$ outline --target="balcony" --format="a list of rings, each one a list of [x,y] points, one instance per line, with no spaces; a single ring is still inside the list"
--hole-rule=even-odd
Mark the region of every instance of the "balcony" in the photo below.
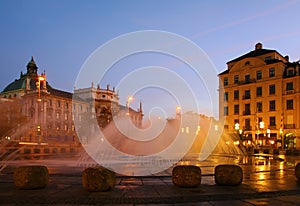
[[[295,124],[284,124],[284,129],[295,129]]]
[[[294,89],[292,90],[286,90],[285,93],[286,95],[293,94],[294,94]]]

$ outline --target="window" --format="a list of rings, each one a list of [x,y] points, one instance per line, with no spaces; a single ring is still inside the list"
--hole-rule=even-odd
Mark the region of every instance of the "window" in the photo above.
[[[245,75],[245,83],[250,83],[251,82],[250,79],[250,75],[248,74],[249,75]]]
[[[234,100],[238,100],[239,98],[239,90],[235,90],[234,93]]]
[[[246,119],[245,120],[245,130],[251,130],[250,121],[250,119],[248,118]]]
[[[48,103],[49,103],[49,106],[52,106],[52,100],[50,99]]]
[[[60,106],[60,101],[58,99],[57,104],[58,109]]]
[[[275,100],[271,100],[269,103],[269,110],[271,111],[275,111],[276,109],[276,104]]]
[[[251,113],[250,108],[250,104],[245,104],[245,108],[244,115],[250,115]]]
[[[65,102],[65,109],[68,109],[68,104],[69,103]]]
[[[245,66],[250,65],[250,61],[246,61],[245,64]]]
[[[276,126],[276,117],[275,116],[271,116],[270,119],[270,126]]]
[[[262,112],[262,102],[257,102],[257,112]]]
[[[262,71],[260,70],[256,72],[256,79],[258,80],[262,79]]]
[[[269,71],[269,77],[275,77],[275,68],[270,68]]]
[[[60,113],[57,112],[56,115],[56,119],[60,119]]]
[[[288,69],[287,72],[287,76],[293,76],[294,74],[294,70],[292,69]]]
[[[224,107],[224,116],[228,116],[228,107],[226,107],[228,106]]]
[[[292,110],[293,108],[293,99],[288,100],[286,102],[287,106],[287,110]]]
[[[237,104],[238,105],[234,105],[234,114],[237,115],[239,114],[239,105]]]
[[[228,92],[224,92],[224,101],[228,101]]]
[[[223,82],[224,86],[226,86],[228,85],[228,77],[224,77],[224,84]]]
[[[68,120],[68,113],[64,113],[64,119],[67,120]]]
[[[239,75],[235,75],[234,78],[234,84],[238,84],[239,82]]]
[[[269,94],[271,95],[275,94],[275,84],[271,85],[269,85]]]
[[[293,82],[287,82],[286,85],[286,90],[293,90]]]
[[[257,87],[256,90],[256,95],[257,97],[261,97],[262,95],[262,87]]]
[[[245,99],[250,99],[250,90],[245,90],[244,100]]]

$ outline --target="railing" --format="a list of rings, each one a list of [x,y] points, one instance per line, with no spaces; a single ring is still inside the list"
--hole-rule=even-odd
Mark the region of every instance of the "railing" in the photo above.
[[[273,130],[276,129],[276,125],[268,125],[268,128]]]
[[[293,94],[294,94],[294,90],[286,90],[286,95]]]

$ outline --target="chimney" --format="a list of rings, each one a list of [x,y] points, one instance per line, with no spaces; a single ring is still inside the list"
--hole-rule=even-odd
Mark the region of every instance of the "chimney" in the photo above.
[[[287,54],[284,58],[289,62],[289,56]]]
[[[263,47],[262,43],[257,43],[255,46],[255,50],[258,50],[263,48]]]

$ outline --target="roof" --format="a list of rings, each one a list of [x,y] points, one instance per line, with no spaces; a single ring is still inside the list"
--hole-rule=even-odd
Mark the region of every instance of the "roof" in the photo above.
[[[270,53],[277,52],[276,50],[262,49],[256,49],[252,51],[243,55],[228,62],[227,63],[227,64],[233,62],[241,60],[246,58],[255,57]]]
[[[6,86],[2,92],[7,92],[16,90],[25,89],[26,87],[26,78],[19,78],[21,79],[16,79],[15,81],[11,83],[7,86]]]

